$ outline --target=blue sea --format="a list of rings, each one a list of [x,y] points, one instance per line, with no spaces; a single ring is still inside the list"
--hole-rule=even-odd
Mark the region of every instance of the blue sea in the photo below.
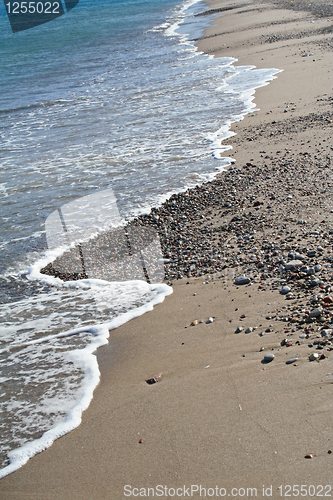
[[[257,70],[252,66],[237,66],[232,58],[214,58],[197,51],[194,42],[214,20],[213,16],[195,16],[207,9],[203,2],[166,0],[81,0],[74,9],[53,21],[25,31],[12,33],[3,2],[0,6],[1,70],[0,82],[1,174],[0,184],[2,221],[0,238],[1,318],[0,345],[0,478],[15,471],[31,457],[51,445],[53,441],[79,425],[82,413],[90,403],[99,380],[99,370],[95,352],[98,347],[108,342],[109,331],[129,320],[150,310],[173,291],[165,284],[135,279],[120,282],[97,278],[65,283],[40,273],[41,268],[64,252],[63,242],[55,238],[47,221],[55,221],[54,214],[68,213],[68,207],[82,207],[90,198],[95,209],[86,220],[84,210],[80,212],[80,227],[91,226],[96,234],[107,228],[110,212],[105,208],[107,196],[113,200],[113,214],[120,224],[160,204],[172,194],[209,180],[230,164],[232,151],[220,141],[231,136],[230,125],[255,110],[254,95],[255,89],[268,83],[278,74],[276,69]]]

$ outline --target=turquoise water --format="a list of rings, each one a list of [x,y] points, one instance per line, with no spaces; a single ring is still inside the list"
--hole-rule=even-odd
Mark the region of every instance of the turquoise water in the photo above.
[[[1,460],[4,467],[9,463],[7,454],[18,449],[11,457],[12,465],[0,474],[5,475],[19,467],[31,456],[51,444],[53,440],[79,425],[82,411],[88,406],[99,377],[98,367],[93,351],[107,341],[109,330],[137,315],[147,311],[171,292],[166,285],[153,286],[142,282],[117,284],[106,282],[63,283],[43,279],[38,270],[53,258],[47,247],[45,221],[53,212],[77,199],[110,189],[115,196],[121,218],[128,219],[138,213],[146,212],[171,194],[209,179],[230,162],[220,141],[228,137],[230,124],[240,119],[255,106],[252,101],[255,88],[267,84],[277,71],[272,69],[256,70],[249,66],[237,68],[231,58],[216,59],[197,52],[191,39],[199,36],[211,20],[208,16],[194,17],[206,7],[201,3],[180,4],[172,1],[81,0],[73,10],[53,21],[32,29],[12,34],[3,3],[0,7],[1,58],[0,102],[1,154],[0,182],[2,223],[0,240],[1,306],[2,327],[0,337],[0,407]]]

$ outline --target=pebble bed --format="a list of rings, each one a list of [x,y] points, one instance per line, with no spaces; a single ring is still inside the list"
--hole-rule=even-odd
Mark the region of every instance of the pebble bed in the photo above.
[[[179,194],[174,195],[161,206],[153,209],[149,215],[141,216],[130,222],[128,228],[139,226],[154,228],[158,232],[165,263],[165,278],[169,284],[178,279],[206,276],[208,280],[217,279],[236,286],[255,286],[264,293],[269,290],[278,290],[286,302],[286,306],[269,319],[286,322],[281,347],[289,347],[295,343],[287,338],[298,331],[302,336],[297,342],[306,342],[315,349],[328,351],[332,349],[333,331],[333,182],[331,159],[332,149],[329,140],[318,143],[315,153],[304,150],[295,153],[287,147],[271,156],[260,150],[260,161],[254,163],[250,161],[240,167],[233,165],[214,180]],[[323,129],[332,137],[333,112],[329,112],[318,115],[288,119],[280,123],[274,122],[264,127],[251,127],[246,131],[246,140],[251,142],[261,138],[301,132],[313,128]],[[53,262],[41,271],[47,274],[52,274],[66,280],[86,277],[85,273],[77,274],[56,271],[57,267]],[[326,355],[322,351],[316,360],[324,359]]]

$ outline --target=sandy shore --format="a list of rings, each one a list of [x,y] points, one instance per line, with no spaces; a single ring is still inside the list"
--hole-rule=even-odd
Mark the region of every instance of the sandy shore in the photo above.
[[[332,472],[333,458],[332,411],[333,358],[331,336],[332,232],[332,82],[332,8],[328,3],[312,2],[312,12],[287,4],[218,1],[210,0],[210,9],[224,9],[200,42],[198,48],[218,57],[238,57],[238,64],[283,69],[276,80],[256,92],[255,101],[260,110],[232,127],[237,135],[227,141],[233,146],[234,166],[219,179],[188,196],[178,197],[173,219],[185,214],[187,218],[180,230],[187,240],[180,243],[171,225],[168,243],[170,258],[178,260],[177,269],[170,264],[167,271],[175,292],[152,311],[111,332],[109,345],[97,352],[102,375],[101,382],[79,428],[54,443],[51,448],[33,458],[20,470],[1,480],[0,498],[5,500],[122,499],[141,495],[153,497],[168,498],[179,488],[177,498],[191,498],[204,498],[204,491],[196,491],[196,486],[206,488],[206,497],[219,498],[223,496],[271,498],[276,499],[291,491],[284,485],[303,485],[303,498],[333,495]],[[203,238],[208,246],[209,259],[193,270],[182,253],[184,245],[190,246],[189,255],[204,251]],[[250,279],[248,285],[236,286],[233,279],[242,273]],[[145,380],[161,372],[159,383],[148,385]],[[262,362],[267,353],[276,355],[271,363]],[[159,495],[158,485],[166,487],[168,494]],[[308,361],[311,353],[323,358],[318,361]],[[161,216],[159,224],[167,219],[167,206]],[[287,269],[289,260],[301,261]]]

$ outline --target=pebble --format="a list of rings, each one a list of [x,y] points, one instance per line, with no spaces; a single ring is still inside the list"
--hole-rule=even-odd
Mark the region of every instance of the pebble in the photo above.
[[[161,372],[148,379],[146,381],[147,384],[151,385],[160,381],[162,374]]]
[[[319,358],[319,354],[317,353],[313,353],[309,356],[309,360],[311,361],[318,360]]]
[[[292,364],[298,361],[298,357],[293,357],[295,358],[292,358],[286,361],[286,364]]]
[[[237,327],[237,328],[235,332],[236,334],[241,332],[243,329],[243,328],[244,327],[241,326]]]
[[[283,286],[280,292],[280,294],[284,295],[291,291],[291,288],[288,286]]]
[[[253,327],[248,327],[245,332],[247,334],[251,333],[253,331]]]
[[[251,279],[243,274],[235,279],[235,285],[244,285],[250,283]]]
[[[271,362],[275,357],[275,355],[271,353],[270,353],[268,355],[267,353],[264,357],[264,360],[268,362]]]
[[[285,269],[288,270],[293,270],[298,268],[302,266],[302,264],[303,264],[301,260],[291,260],[285,265]]]
[[[310,318],[315,318],[321,316],[321,315],[323,311],[323,309],[321,308],[317,308],[313,310],[312,310],[309,315]]]
[[[195,326],[199,324],[199,320],[195,319],[197,320],[193,320],[190,326]]]
[[[214,321],[213,317],[209,317],[207,321],[206,320],[206,324],[209,324],[214,322]]]
[[[318,278],[316,278],[312,280],[310,284],[310,285],[314,287],[314,286],[318,286],[320,283],[320,279]]]

